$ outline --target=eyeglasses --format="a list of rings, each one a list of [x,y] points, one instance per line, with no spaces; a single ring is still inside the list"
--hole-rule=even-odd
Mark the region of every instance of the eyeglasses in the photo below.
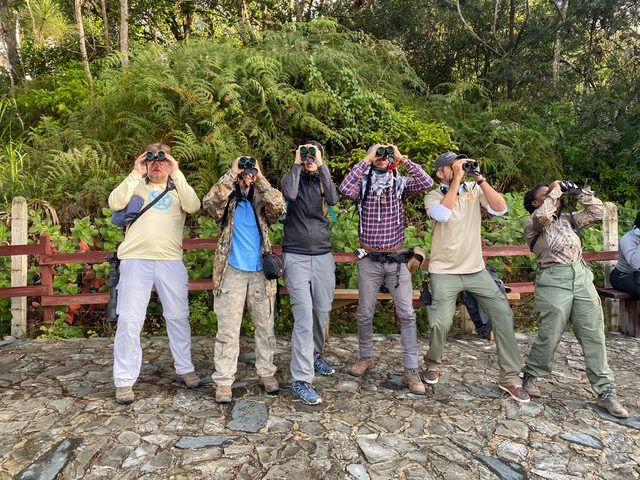
[[[239,167],[243,169],[247,167],[252,167],[256,165],[256,160],[254,157],[246,156],[241,156],[238,163]]]
[[[145,160],[148,162],[156,161],[159,162],[163,162],[167,161],[166,155],[164,151],[161,150],[154,154],[154,153],[150,151],[147,151],[145,155]]]
[[[377,156],[381,156],[385,154],[390,155],[394,153],[394,151],[393,147],[389,146],[385,147],[378,147],[376,151]]]

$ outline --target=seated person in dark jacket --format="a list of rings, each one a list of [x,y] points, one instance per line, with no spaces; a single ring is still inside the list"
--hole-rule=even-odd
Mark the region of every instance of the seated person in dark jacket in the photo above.
[[[618,261],[609,278],[611,284],[615,289],[632,294],[636,299],[640,299],[640,212],[638,212],[633,225],[633,228],[622,237],[619,242],[618,253]]]

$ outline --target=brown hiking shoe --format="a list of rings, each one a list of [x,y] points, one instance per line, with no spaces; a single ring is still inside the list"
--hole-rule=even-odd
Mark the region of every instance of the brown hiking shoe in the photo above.
[[[231,386],[225,385],[219,385],[216,387],[215,398],[216,403],[228,403],[232,401],[232,391]]]
[[[353,376],[360,377],[372,367],[374,366],[373,358],[369,357],[370,358],[359,358],[350,368],[348,373]]]
[[[265,392],[270,393],[275,393],[279,391],[280,387],[278,382],[274,376],[259,377],[259,384],[263,386]]]
[[[423,373],[423,380],[428,384],[434,384],[438,383],[440,376],[440,371],[437,369],[433,368],[429,368],[426,372]]]
[[[185,383],[185,385],[189,388],[196,388],[200,385],[201,381],[199,375],[195,373],[195,370],[194,372],[190,372],[186,374],[180,375],[178,375],[179,380],[180,380]]]
[[[628,418],[629,414],[626,408],[622,406],[615,396],[615,391],[612,389],[606,389],[597,397],[596,404],[600,407],[605,409],[612,415],[619,418]]]
[[[523,380],[523,387],[530,397],[541,397],[541,392],[539,387],[536,382],[537,378],[529,374],[525,373]]]
[[[520,385],[499,385],[500,389],[508,393],[512,398],[518,402],[523,403],[527,403],[530,401],[530,397],[526,390]]]
[[[418,395],[426,395],[426,387],[422,382],[419,376],[417,369],[405,369],[402,378],[403,382],[407,385],[411,393]]]
[[[133,402],[135,397],[131,386],[124,387],[115,387],[115,395],[117,403],[125,405],[129,404]]]

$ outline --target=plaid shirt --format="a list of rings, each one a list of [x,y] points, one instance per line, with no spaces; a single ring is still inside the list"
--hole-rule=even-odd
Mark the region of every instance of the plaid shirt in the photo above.
[[[370,190],[365,203],[360,209],[360,242],[376,250],[386,250],[398,247],[402,248],[404,244],[405,210],[403,201],[392,194],[391,188],[387,188],[380,197]],[[433,184],[432,178],[423,170],[421,166],[407,159],[403,165],[411,175],[407,179],[404,195],[408,196],[423,192],[430,188]],[[344,179],[339,188],[346,197],[356,202],[360,199],[361,182],[370,165],[360,161]]]

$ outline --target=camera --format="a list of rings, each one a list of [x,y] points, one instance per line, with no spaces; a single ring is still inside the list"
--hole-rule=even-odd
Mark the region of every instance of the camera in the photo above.
[[[307,146],[302,145],[299,149],[301,157],[301,161],[303,162],[310,163],[315,163],[315,159],[316,147],[312,146],[307,147]]]
[[[117,322],[118,318],[117,309],[117,287],[119,280],[119,267],[120,261],[118,258],[116,253],[112,252],[107,256],[107,260],[110,264],[106,285],[109,287],[109,297],[106,309],[106,320],[109,322]]]
[[[382,160],[387,160],[391,164],[395,163],[394,148],[390,146],[384,147],[381,146],[377,148],[376,153],[377,156],[382,158]]]
[[[256,176],[258,172],[255,166],[257,161],[254,157],[248,156],[240,156],[238,163],[238,167],[242,170],[244,174],[250,174]]]
[[[367,251],[362,248],[357,248],[354,253],[358,259],[361,259],[368,255]]]
[[[478,162],[474,160],[466,160],[462,165],[463,170],[467,172],[475,172],[478,170],[479,166],[479,162]]]
[[[147,162],[154,161],[159,161],[161,162],[166,161],[166,155],[164,151],[160,150],[155,155],[152,151],[147,151],[145,155],[145,158]]]

